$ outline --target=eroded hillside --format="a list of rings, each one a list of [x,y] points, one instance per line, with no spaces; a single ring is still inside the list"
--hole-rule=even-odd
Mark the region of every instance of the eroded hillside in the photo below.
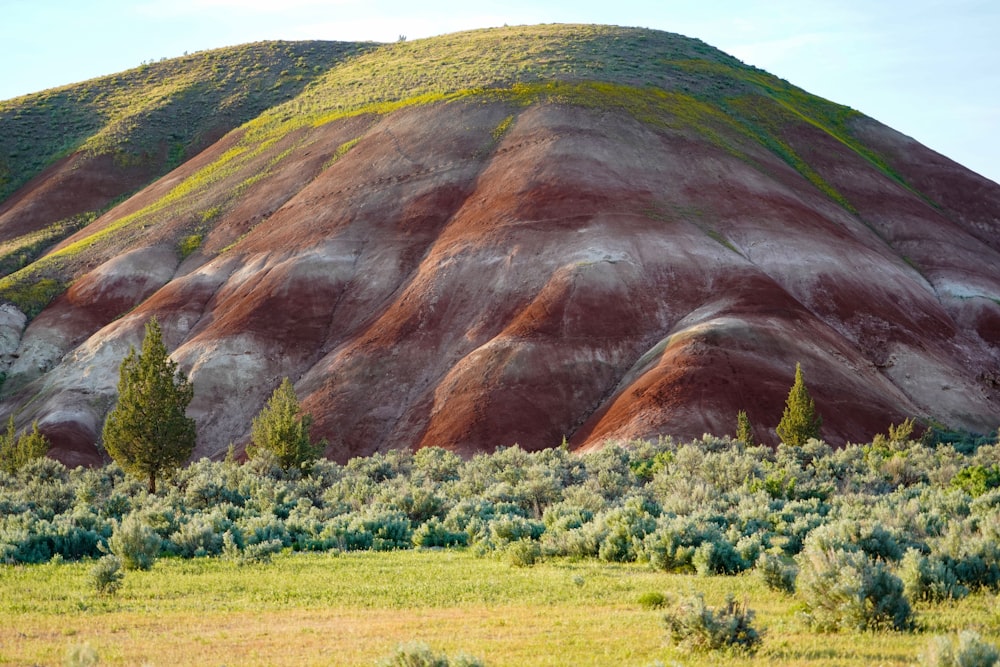
[[[336,459],[390,448],[441,445],[467,454],[517,442],[528,449],[557,445],[565,436],[575,448],[594,448],[609,438],[734,432],[736,411],[747,410],[762,440],[771,440],[797,362],[801,362],[831,442],[861,441],[910,415],[980,432],[997,427],[1000,372],[1000,187],[857,112],[817,98],[688,37],[645,30],[587,26],[543,26],[479,31],[383,46],[331,65],[297,96],[235,130],[0,282],[0,341],[6,373],[3,409],[24,425],[35,419],[56,444],[55,455],[70,462],[97,461],[100,424],[114,400],[118,364],[151,315],[160,318],[168,345],[194,383],[199,455],[222,455],[230,442],[246,443],[251,418],[285,375],[291,378]],[[15,211],[19,189],[3,206]]]

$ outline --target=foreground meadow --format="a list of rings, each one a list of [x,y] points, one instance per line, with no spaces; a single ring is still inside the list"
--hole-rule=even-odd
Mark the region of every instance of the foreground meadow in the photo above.
[[[86,583],[91,562],[2,567],[0,571],[0,665],[61,665],[72,650],[88,644],[103,665],[372,665],[398,645],[418,641],[449,655],[464,652],[481,658],[487,665],[650,665],[655,663],[761,665],[915,665],[933,635],[973,628],[994,644],[998,638],[997,600],[993,593],[975,593],[959,601],[917,606],[917,629],[911,632],[815,633],[798,618],[796,598],[768,590],[755,576],[709,577],[661,572],[641,565],[559,559],[519,568],[499,559],[478,557],[468,550],[421,550],[387,552],[281,553],[270,562],[242,566],[217,558],[158,560],[151,570],[129,572],[117,596],[97,596]],[[669,644],[663,626],[663,610],[644,608],[637,599],[652,591],[685,595],[698,590],[712,606],[720,603],[728,592],[747,600],[767,634],[757,656],[688,653]]]

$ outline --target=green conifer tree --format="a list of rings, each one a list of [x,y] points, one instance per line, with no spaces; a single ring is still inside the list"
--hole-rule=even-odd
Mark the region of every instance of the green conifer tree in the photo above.
[[[127,472],[138,477],[147,479],[149,492],[155,494],[157,477],[185,463],[192,454],[195,444],[195,422],[184,414],[193,396],[193,388],[187,378],[177,371],[177,364],[169,358],[156,317],[147,322],[141,351],[137,354],[133,347],[121,364],[117,405],[108,416],[103,429],[103,444],[109,454]]]
[[[755,446],[756,442],[752,425],[747,414],[744,410],[740,410],[737,415],[737,422],[736,439],[742,442],[749,447]]]
[[[247,454],[252,457],[263,451],[269,451],[274,454],[282,468],[287,469],[294,467],[307,468],[322,452],[325,447],[325,442],[314,445],[311,441],[309,432],[312,424],[312,416],[308,414],[300,414],[301,410],[292,382],[286,377],[275,391],[259,414],[252,420],[251,441]]]
[[[789,393],[782,418],[776,429],[778,436],[784,444],[794,446],[802,446],[811,438],[819,438],[819,431],[823,421],[816,411],[814,403],[804,383],[801,365],[797,363],[794,382]]]
[[[10,474],[14,474],[31,460],[45,456],[49,450],[50,444],[43,434],[38,431],[37,422],[33,423],[31,431],[17,434],[15,428],[13,415],[9,417],[6,433],[0,434],[0,469]]]

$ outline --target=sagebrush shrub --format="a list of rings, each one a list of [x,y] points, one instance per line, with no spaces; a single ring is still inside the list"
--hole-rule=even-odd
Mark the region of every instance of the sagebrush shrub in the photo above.
[[[89,570],[88,577],[89,581],[96,593],[106,596],[114,595],[120,588],[123,582],[124,575],[121,560],[113,554],[107,554],[98,560],[96,564]]]
[[[107,543],[108,550],[120,559],[125,570],[146,570],[150,569],[160,552],[162,541],[159,535],[135,513],[131,513],[119,521],[113,521],[113,532]]]
[[[464,546],[468,544],[469,536],[465,531],[450,531],[439,518],[434,517],[419,526],[413,533],[412,539],[414,546],[423,547],[439,547]]]
[[[861,550],[873,559],[894,562],[901,560],[903,552],[896,537],[888,530],[874,521],[859,521],[848,519],[843,519],[821,526],[810,532],[808,539],[820,547],[828,549],[842,549],[850,551]]]
[[[646,609],[659,609],[665,607],[668,600],[666,595],[658,591],[648,591],[640,595],[637,600],[640,606]]]
[[[424,447],[415,452],[413,458],[414,471],[433,482],[453,481],[459,479],[459,470],[462,464],[462,458],[453,452],[437,447]]]
[[[510,543],[505,550],[507,562],[516,567],[532,567],[541,557],[542,553],[541,548],[538,542],[525,539]]]
[[[378,662],[379,667],[484,667],[485,663],[477,657],[460,654],[451,659],[444,653],[436,653],[425,644],[421,643],[409,643],[397,647],[393,653]]]
[[[371,548],[377,551],[384,551],[409,548],[412,546],[412,523],[406,515],[397,511],[384,511],[372,513],[363,520],[364,527],[372,536]]]
[[[545,529],[543,522],[514,515],[502,515],[490,520],[487,525],[487,541],[495,548],[500,548],[509,543],[524,540],[537,540],[543,533]]]
[[[736,602],[732,595],[728,596],[723,606],[717,609],[706,607],[702,594],[697,594],[680,603],[674,610],[666,615],[664,619],[670,641],[676,645],[695,651],[713,651],[720,650],[751,654],[756,652],[763,640],[762,632],[753,627],[754,612],[743,603]]]
[[[899,566],[899,576],[904,585],[904,593],[911,602],[922,601],[934,602],[951,599],[959,599],[968,595],[969,589],[958,582],[958,577],[948,563],[935,556],[925,556],[915,549],[909,549],[904,556]]]
[[[221,554],[223,558],[232,561],[241,566],[253,564],[266,564],[270,562],[272,555],[280,552],[284,546],[280,540],[271,540],[246,544],[241,548],[234,534],[230,531],[226,531],[223,536],[223,544]]]
[[[826,548],[821,542],[807,540],[806,548],[797,558],[799,566],[796,588],[805,606],[805,616],[813,628],[822,631],[854,630],[907,629],[912,625],[912,610],[905,596],[902,581],[888,570],[884,563],[872,560],[865,552]]]
[[[786,563],[780,556],[769,553],[761,553],[755,564],[754,572],[770,590],[788,593],[794,593],[797,574],[797,570],[794,565]]]
[[[921,664],[931,667],[993,667],[1000,664],[1000,651],[995,645],[982,641],[977,633],[970,631],[964,631],[959,634],[957,643],[952,641],[945,637],[934,637],[921,657]]]
[[[196,514],[191,517],[188,522],[181,525],[179,529],[170,536],[170,541],[177,553],[185,557],[196,557],[219,554],[222,548],[222,531],[212,515]]]
[[[665,517],[658,518],[655,530],[646,535],[641,544],[641,557],[657,568],[672,571],[686,571],[693,568],[702,575],[740,572],[750,566],[714,524],[691,517]]]
[[[697,573],[702,576],[708,576],[714,574],[734,574],[748,568],[750,564],[746,562],[726,539],[722,538],[714,541],[705,541],[695,550],[692,561]]]

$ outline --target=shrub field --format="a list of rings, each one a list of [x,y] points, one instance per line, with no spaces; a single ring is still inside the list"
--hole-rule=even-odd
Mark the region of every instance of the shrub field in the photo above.
[[[835,450],[814,439],[800,447],[748,448],[738,441],[707,436],[694,442],[626,442],[581,456],[559,448],[530,453],[513,446],[466,460],[439,448],[374,455],[341,465],[320,459],[307,471],[284,471],[264,452],[247,463],[198,461],[181,470],[154,495],[115,466],[70,470],[48,458],[31,462],[14,475],[0,474],[0,614],[0,664],[52,664],[98,656],[101,664],[396,664],[419,655],[457,656],[448,664],[524,665],[715,664],[722,656],[736,664],[916,664],[942,664],[964,650],[989,653],[1000,629],[1000,476],[995,475],[1000,447],[986,439],[955,444],[885,439]]]

